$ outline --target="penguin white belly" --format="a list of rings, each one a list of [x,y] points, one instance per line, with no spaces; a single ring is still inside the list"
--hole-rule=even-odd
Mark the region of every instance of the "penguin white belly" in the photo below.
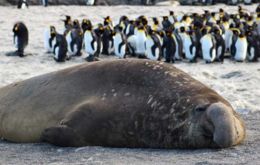
[[[227,49],[230,49],[232,37],[233,34],[231,30],[227,30],[225,34],[225,44]]]
[[[202,37],[200,43],[201,41],[202,51],[203,59],[208,62],[213,62],[215,60],[216,56],[216,51],[214,47],[211,53],[211,50],[213,46],[212,39],[210,35],[208,35],[210,34],[206,35]]]
[[[92,5],[90,6],[94,5],[95,1],[96,0],[86,0],[86,4],[88,5]]]
[[[247,51],[247,46],[248,46],[246,38],[238,38],[236,44],[235,42],[236,52],[234,58],[236,61],[244,61],[246,59]]]
[[[110,54],[112,54],[114,51],[113,41],[109,41],[109,45],[108,52]]]
[[[55,48],[54,53],[54,57],[57,61],[59,57],[59,56],[59,46]]]
[[[179,44],[175,35],[174,34],[172,35],[174,40],[176,44],[176,49],[174,58],[178,60],[182,59],[181,58],[179,55],[179,45],[177,44]]]
[[[15,48],[19,49],[18,48],[18,37],[16,35],[14,38],[14,44]]]
[[[44,33],[44,48],[45,48],[47,52],[51,52],[52,51],[52,47],[50,45],[49,41],[51,37],[50,34],[50,30],[48,29],[46,29]],[[53,43],[52,46],[54,46]]]
[[[179,33],[181,40],[183,44],[184,45],[186,34],[184,33]],[[183,46],[183,52],[185,52],[185,48]]]
[[[189,36],[187,35],[184,40],[183,46],[184,46],[185,57],[189,60],[193,60],[195,55],[195,51],[192,50],[192,52],[190,51],[190,47],[192,44],[192,42]]]
[[[220,57],[222,53],[222,48],[223,50],[222,46],[221,46],[217,48],[217,57],[219,58]]]
[[[72,48],[71,45],[72,39],[71,35],[71,31],[66,35],[66,39],[68,47],[68,55],[69,57],[75,55],[76,55],[77,51],[77,45],[76,44],[72,45]],[[73,46],[73,51],[72,49]]]
[[[251,47],[248,54],[247,53],[248,60],[252,61],[254,57],[255,53],[255,48],[253,47]]]
[[[146,50],[145,48],[146,36],[144,32],[138,32],[136,36],[136,54],[140,55],[144,55]]]
[[[93,48],[91,44],[94,39],[90,31],[86,31],[84,35],[85,50],[88,54],[93,55],[94,55],[97,50],[97,43],[98,42],[94,41]]]
[[[155,44],[152,38],[149,37],[146,41],[145,43],[146,47],[146,53],[145,53],[148,59],[156,61],[159,59],[159,48],[157,47],[153,53],[152,48]]]
[[[122,42],[123,42],[122,40],[121,33],[120,35],[119,33],[115,35],[114,40],[115,54],[117,56],[120,58],[124,58],[126,51],[125,53],[126,47],[125,43],[120,49],[119,47]]]
[[[25,3],[22,3],[21,8],[22,9],[26,9],[26,7],[27,7]]]
[[[128,37],[127,41],[129,44],[134,50],[135,52],[136,50],[137,45],[136,41],[137,39],[135,35],[131,35],[133,36]]]

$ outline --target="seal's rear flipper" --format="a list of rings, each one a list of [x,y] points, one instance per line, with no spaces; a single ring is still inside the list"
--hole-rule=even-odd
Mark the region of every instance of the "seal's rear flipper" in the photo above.
[[[63,147],[76,147],[83,146],[84,142],[80,135],[77,134],[72,128],[65,126],[59,126],[55,127],[51,127],[44,130],[41,136],[41,141],[44,142],[51,143],[51,144]]]

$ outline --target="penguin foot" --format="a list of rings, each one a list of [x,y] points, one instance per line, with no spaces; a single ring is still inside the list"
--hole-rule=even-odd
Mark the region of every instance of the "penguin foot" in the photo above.
[[[88,62],[99,61],[99,59],[98,58],[93,56],[94,55],[92,55],[88,56],[85,60]]]

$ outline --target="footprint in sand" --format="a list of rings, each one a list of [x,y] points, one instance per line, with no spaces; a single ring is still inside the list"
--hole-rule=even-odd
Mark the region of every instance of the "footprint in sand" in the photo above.
[[[242,71],[233,71],[235,72],[231,72],[223,75],[220,77],[224,79],[229,79],[235,77],[240,77],[244,75],[240,72]]]
[[[202,73],[206,78],[213,79],[217,79],[217,77],[216,77],[211,74],[207,72],[202,72]]]

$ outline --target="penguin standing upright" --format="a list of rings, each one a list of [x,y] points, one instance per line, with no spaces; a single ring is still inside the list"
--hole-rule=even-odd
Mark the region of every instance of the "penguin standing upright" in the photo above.
[[[207,27],[206,27],[202,29],[202,34],[203,36],[200,41],[202,49],[202,53],[203,59],[204,59],[206,63],[210,63],[214,62],[214,61],[216,57],[216,50],[214,38],[212,34],[208,31]]]
[[[172,33],[173,32],[168,30],[167,32],[166,30],[166,34],[163,40],[162,51],[164,59],[165,57],[165,62],[169,63],[172,62],[174,63],[175,61],[174,55],[175,55],[176,48],[176,44],[173,37]]]
[[[243,31],[238,31],[238,36],[235,37],[232,42],[232,52],[231,52],[235,61],[240,62],[241,62],[245,61],[247,55],[247,51],[248,47],[247,39]]]
[[[126,56],[127,40],[125,34],[123,32],[123,28],[121,26],[117,26],[116,25],[113,39],[114,45],[115,55],[120,58],[125,58]]]
[[[172,24],[171,23],[168,18],[168,16],[163,16],[163,20],[161,24],[162,24],[164,30],[166,30],[170,28]]]
[[[73,22],[73,26],[71,30],[67,32],[66,37],[66,38],[68,45],[68,58],[70,58],[72,56],[80,56],[83,44],[83,33],[82,31],[78,20],[74,20]]]
[[[175,41],[176,45],[176,49],[174,58],[176,59],[174,60],[182,60],[183,56],[183,42],[181,37],[177,31],[174,31],[173,33],[173,37]]]
[[[169,14],[168,19],[172,25],[173,24],[176,22],[177,22],[177,20],[174,14],[174,11],[170,11]]]
[[[223,62],[226,48],[225,45],[225,41],[223,37],[222,38],[221,30],[217,28],[214,31],[214,36],[216,43],[216,60],[220,62]]]
[[[67,58],[67,47],[68,49],[66,38],[65,39],[64,35],[58,34],[56,34],[55,41],[54,40],[55,44],[53,49],[54,57],[55,61],[60,62],[64,62]]]
[[[20,9],[24,9],[29,7],[27,0],[19,0],[18,3],[17,8]]]
[[[66,19],[61,21],[65,22],[64,23],[64,33],[62,34],[66,35],[73,27],[72,20],[71,21],[71,16],[66,15]]]
[[[85,50],[87,54],[86,60],[89,62],[97,60],[97,56],[98,58],[101,51],[102,47],[101,37],[103,32],[104,31],[103,26],[99,25],[98,28],[94,29],[92,28],[94,27],[89,26],[86,30],[84,34],[84,38]]]
[[[147,38],[145,44],[146,50],[146,54],[147,58],[155,61],[160,60],[162,56],[162,47],[159,36],[156,33],[156,32],[151,29],[148,32]]]
[[[50,26],[49,28],[45,30],[44,37],[44,46],[47,52],[48,53],[53,52],[55,38],[56,34],[56,30],[54,26]]]
[[[13,36],[14,44],[17,49],[16,54],[21,57],[25,56],[24,55],[24,50],[28,44],[29,40],[29,33],[27,28],[25,24],[21,22],[19,22],[15,24],[13,28],[13,34],[14,34]]]
[[[45,7],[49,6],[48,5],[48,0],[42,0],[42,5]]]
[[[145,48],[145,44],[147,37],[146,30],[145,32],[144,25],[143,27],[142,25],[138,27],[138,30],[136,35],[135,36],[136,42],[135,40],[136,46],[136,51],[135,49],[136,56],[137,54],[139,58],[144,58],[145,56],[146,49]]]
[[[113,35],[113,31],[110,26],[109,27],[108,25],[104,27],[104,31],[102,37],[102,46],[103,44],[102,54],[107,55],[113,54],[112,53],[114,50]]]
[[[185,33],[183,43],[186,60],[187,58],[189,61],[190,62],[196,62],[196,56],[197,48],[195,39],[192,31],[189,31]]]
[[[253,62],[259,61],[258,60],[259,48],[257,42],[256,43],[257,37],[258,36],[252,35],[254,34],[250,31],[247,31],[246,35],[248,44],[247,53],[247,57],[248,61]]]

